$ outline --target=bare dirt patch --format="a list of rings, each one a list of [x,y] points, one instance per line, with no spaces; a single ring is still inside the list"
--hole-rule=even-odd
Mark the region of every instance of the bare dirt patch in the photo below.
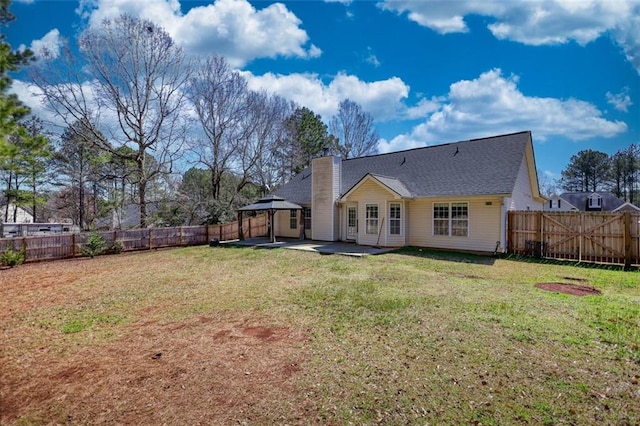
[[[577,296],[598,295],[602,295],[601,291],[593,287],[584,285],[562,283],[556,282],[548,282],[546,283],[537,283],[535,287],[548,291],[568,294]]]
[[[111,327],[114,337],[104,340],[93,336],[101,329],[89,329],[73,334],[65,334],[59,329],[24,322],[22,316],[37,309],[77,304],[77,290],[71,284],[83,274],[109,273],[114,267],[110,259],[97,259],[89,263],[91,271],[81,269],[85,260],[31,264],[0,272],[0,364],[0,424],[209,424],[278,423],[279,419],[298,419],[301,423],[310,414],[304,391],[298,383],[309,357],[307,333],[265,315],[248,312],[230,312],[195,315],[185,320],[157,320],[149,308],[140,309],[132,322]]]
[[[13,423],[22,417],[34,421],[81,423],[159,424],[180,422],[184,424],[250,422],[265,418],[265,412],[271,412],[274,421],[280,413],[288,415],[304,406],[297,398],[295,375],[302,371],[306,355],[302,349],[306,338],[302,333],[283,327],[272,327],[256,324],[250,319],[234,322],[225,322],[201,317],[193,321],[175,324],[146,323],[132,326],[130,335],[110,345],[89,347],[65,356],[57,356],[44,348],[30,357],[11,364],[8,371],[3,371],[2,423]]]

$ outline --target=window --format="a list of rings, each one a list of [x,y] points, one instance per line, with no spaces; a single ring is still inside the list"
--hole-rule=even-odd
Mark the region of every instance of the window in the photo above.
[[[367,234],[378,234],[378,205],[374,204],[366,204],[365,228]]]
[[[449,235],[449,203],[434,203],[433,208],[433,231],[434,235]]]
[[[389,231],[390,235],[401,235],[401,203],[391,203],[389,206]]]
[[[555,200],[551,199],[549,201],[549,207],[552,208],[560,208],[561,206],[561,200],[559,199]]]
[[[297,210],[292,209],[291,211],[290,209],[289,223],[290,229],[297,229]]]
[[[311,230],[312,219],[311,212],[311,208],[307,207],[303,207],[304,221],[304,226],[305,230]]]
[[[599,195],[595,194],[589,197],[589,208],[599,208],[601,207],[602,199]]]
[[[433,203],[433,235],[456,236],[464,237],[468,236],[468,203],[464,202],[458,202],[454,203]]]

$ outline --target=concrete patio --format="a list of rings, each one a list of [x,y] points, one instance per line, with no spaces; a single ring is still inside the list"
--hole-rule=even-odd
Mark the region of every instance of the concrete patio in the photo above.
[[[322,254],[336,254],[348,256],[360,257],[385,253],[392,251],[392,248],[382,248],[367,246],[361,246],[354,243],[338,242],[330,242],[282,238],[272,244],[267,237],[260,237],[258,238],[252,238],[241,241],[235,240],[220,242],[220,246],[244,246],[258,248],[281,248],[316,252]]]

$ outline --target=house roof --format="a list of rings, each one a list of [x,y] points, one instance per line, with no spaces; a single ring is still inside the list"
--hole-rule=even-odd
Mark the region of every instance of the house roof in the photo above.
[[[384,154],[361,157],[342,161],[341,195],[343,195],[367,175],[371,174],[382,183],[403,196],[418,197],[459,196],[502,194],[512,194],[517,176],[524,158],[527,144],[531,143],[531,131],[517,133],[432,146]],[[306,204],[311,202],[311,170],[309,166],[274,193],[292,202]]]
[[[356,189],[363,183],[367,180],[370,179],[376,182],[395,194],[399,197],[404,198],[410,198],[413,196],[411,194],[404,184],[399,180],[395,178],[391,177],[383,176],[371,173],[368,173],[353,186],[346,191],[347,192],[341,195],[343,199]]]
[[[254,203],[244,206],[238,209],[240,211],[250,211],[273,210],[299,210],[303,208],[298,205],[285,200],[281,197],[274,195],[270,195],[260,199]]]
[[[559,195],[558,197],[567,202],[572,206],[582,211],[588,211],[588,199],[592,194],[596,194],[602,197],[602,211],[613,211],[622,207],[625,203],[625,201],[616,197],[612,194],[607,192],[567,192]]]

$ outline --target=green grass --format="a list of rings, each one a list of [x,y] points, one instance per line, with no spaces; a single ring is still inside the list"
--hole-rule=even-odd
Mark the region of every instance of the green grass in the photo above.
[[[184,321],[199,315],[215,316],[252,313],[271,318],[273,322],[308,331],[310,359],[296,380],[315,414],[308,422],[320,424],[640,424],[640,272],[521,262],[514,260],[407,249],[385,255],[363,258],[327,256],[282,249],[270,250],[196,247],[136,255],[137,262],[154,264],[152,272],[121,263],[111,274],[88,274],[68,290],[79,302],[71,309],[57,306],[37,309],[16,319],[22,322],[44,326],[82,342],[82,335],[100,330],[105,334],[93,334],[90,344],[96,345],[120,335],[130,323],[144,318],[164,322]],[[602,296],[578,297],[541,291],[533,286],[538,282],[573,282],[567,278],[578,278],[602,291]],[[108,262],[117,262],[118,256],[110,256]]]

